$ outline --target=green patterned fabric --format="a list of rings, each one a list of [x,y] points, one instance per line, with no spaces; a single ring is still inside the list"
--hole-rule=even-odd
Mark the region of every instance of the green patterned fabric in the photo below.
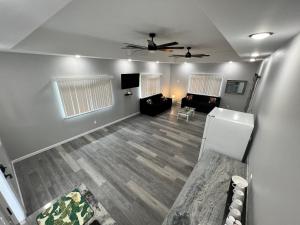
[[[94,214],[93,210],[80,193],[78,189],[76,189],[61,198],[51,206],[37,216],[37,223],[40,225],[82,225],[86,223]]]

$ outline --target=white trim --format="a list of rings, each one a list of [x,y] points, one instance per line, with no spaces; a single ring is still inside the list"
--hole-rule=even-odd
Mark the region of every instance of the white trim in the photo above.
[[[63,75],[61,76],[53,77],[52,79],[53,81],[66,80],[86,80],[93,79],[91,80],[100,79],[110,79],[110,80],[114,79],[114,76],[108,75],[72,75],[66,76],[68,75]]]
[[[52,53],[48,53],[37,51],[19,50],[20,49],[16,50],[8,49],[10,50],[1,49],[1,52],[7,53],[22,54],[40,55],[47,56],[69,57],[74,57],[75,54],[68,54]],[[111,60],[121,60],[128,61],[128,58],[122,58],[118,57],[116,58],[112,58],[100,56],[85,55],[81,55],[81,59],[88,58],[92,59]],[[142,62],[146,63],[155,62],[152,60],[146,60],[132,59],[132,62]],[[180,64],[183,62],[172,62],[160,61],[160,64]],[[77,58],[77,60],[81,60],[79,59]],[[198,64],[202,62],[197,63]]]
[[[114,121],[101,126],[88,131],[72,137],[68,139],[62,141],[52,145],[28,154],[12,160],[12,164],[16,163],[33,156],[43,152],[51,149],[58,146],[73,140],[80,137],[106,127],[112,125],[121,121],[129,118],[139,114],[141,112],[137,112],[126,116]]]
[[[141,80],[141,76],[146,76],[150,78],[157,78],[162,76],[164,74],[160,73],[140,73],[140,78]]]
[[[20,199],[25,212],[27,215],[27,212],[25,206],[24,200],[22,195],[20,187],[17,176],[15,170],[14,165],[12,160],[11,163],[12,170],[15,180],[17,187],[17,189],[19,196],[18,196]]]

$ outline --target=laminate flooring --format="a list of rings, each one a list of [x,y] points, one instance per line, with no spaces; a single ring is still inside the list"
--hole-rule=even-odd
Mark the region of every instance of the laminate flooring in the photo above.
[[[90,189],[119,225],[160,225],[176,198],[197,161],[205,122],[205,114],[196,113],[189,123],[182,119],[177,120],[176,115],[177,108],[173,107],[172,110],[154,117],[143,115],[138,115],[76,139],[67,143],[18,162],[14,166],[28,216],[54,199],[62,195],[83,183]]]

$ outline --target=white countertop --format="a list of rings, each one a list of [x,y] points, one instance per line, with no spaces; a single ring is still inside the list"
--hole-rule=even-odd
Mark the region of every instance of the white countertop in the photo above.
[[[215,117],[215,118],[239,123],[251,126],[254,126],[254,116],[253,114],[236,111],[222,108],[215,107],[208,115],[209,116]]]

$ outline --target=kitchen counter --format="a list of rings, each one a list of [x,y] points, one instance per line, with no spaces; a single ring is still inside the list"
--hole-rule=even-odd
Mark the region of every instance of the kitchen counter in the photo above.
[[[239,161],[213,151],[205,151],[202,155],[199,161],[196,165],[183,188],[168,213],[162,225],[222,225],[227,195],[232,175],[238,175],[246,178],[246,164],[242,163]]]

